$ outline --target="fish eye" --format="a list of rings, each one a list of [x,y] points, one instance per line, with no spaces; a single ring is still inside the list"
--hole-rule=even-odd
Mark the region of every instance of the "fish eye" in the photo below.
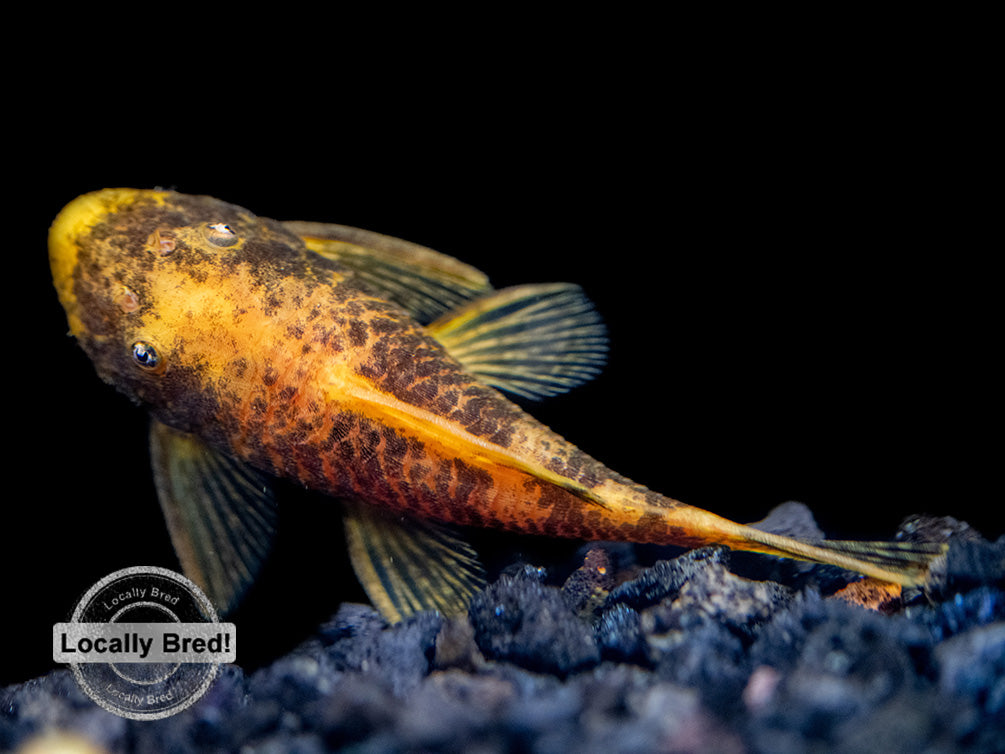
[[[226,248],[236,244],[238,240],[238,234],[228,225],[220,221],[215,223],[210,223],[204,226],[203,233],[206,240],[214,246]]]
[[[164,371],[166,364],[157,351],[150,343],[143,341],[138,341],[132,344],[131,350],[134,363],[142,370],[146,372],[158,374]]]

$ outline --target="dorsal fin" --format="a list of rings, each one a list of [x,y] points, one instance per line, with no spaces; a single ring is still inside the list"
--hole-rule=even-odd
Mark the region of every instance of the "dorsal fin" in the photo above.
[[[381,295],[403,307],[421,324],[427,323],[476,296],[491,290],[488,278],[480,271],[446,254],[397,238],[349,226],[307,222],[283,222],[284,227],[301,238],[309,249],[348,268],[358,279]]]
[[[448,313],[429,325],[427,329],[465,368],[493,387],[530,399],[538,399],[562,393],[593,378],[604,365],[607,348],[606,330],[592,304],[579,287],[571,284],[544,284],[511,287],[486,295]]]

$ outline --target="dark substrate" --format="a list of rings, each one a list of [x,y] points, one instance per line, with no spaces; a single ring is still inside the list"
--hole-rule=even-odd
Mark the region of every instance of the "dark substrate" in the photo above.
[[[774,752],[997,752],[1005,749],[1005,536],[992,544],[971,533],[954,536],[939,594],[909,594],[870,610],[835,593],[850,577],[833,569],[803,567],[706,548],[635,571],[623,547],[590,546],[579,553],[580,568],[558,585],[541,568],[512,568],[475,599],[467,616],[448,620],[429,612],[389,627],[371,607],[346,603],[309,641],[270,665],[247,674],[238,666],[225,666],[204,698],[174,717],[150,722],[127,721],[97,707],[79,689],[70,671],[63,670],[1,690],[0,749],[13,752],[32,743],[87,743],[97,752],[414,752]]]

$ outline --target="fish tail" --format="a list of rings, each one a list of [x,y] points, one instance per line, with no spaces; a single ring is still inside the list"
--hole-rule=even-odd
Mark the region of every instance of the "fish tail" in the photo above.
[[[708,511],[668,498],[654,500],[651,493],[643,488],[609,484],[600,492],[605,517],[609,517],[615,525],[610,533],[616,536],[598,536],[594,538],[617,538],[618,534],[628,530],[633,540],[690,547],[721,545],[737,551],[745,551],[835,566],[883,581],[904,586],[929,586],[932,582],[932,568],[945,554],[948,545],[937,543],[882,541],[852,541],[796,538],[761,530],[752,526],[740,524]]]
[[[923,586],[929,583],[929,574],[933,562],[945,554],[948,545],[937,543],[880,541],[804,540],[761,531],[748,526],[737,525],[740,529],[735,533],[741,541],[730,541],[730,547],[737,549],[836,566],[868,576],[904,586]]]

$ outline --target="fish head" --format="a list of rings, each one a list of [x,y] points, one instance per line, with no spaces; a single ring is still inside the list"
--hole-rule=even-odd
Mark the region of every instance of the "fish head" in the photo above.
[[[304,244],[279,224],[217,199],[154,190],[106,189],[76,197],[58,214],[49,231],[49,255],[54,284],[67,316],[70,331],[91,360],[100,376],[138,403],[145,404],[160,420],[187,431],[211,419],[215,398],[208,386],[215,384],[242,358],[242,344],[233,336],[235,325],[251,331],[256,322],[240,320],[254,301],[268,300],[277,282],[309,273]]]

